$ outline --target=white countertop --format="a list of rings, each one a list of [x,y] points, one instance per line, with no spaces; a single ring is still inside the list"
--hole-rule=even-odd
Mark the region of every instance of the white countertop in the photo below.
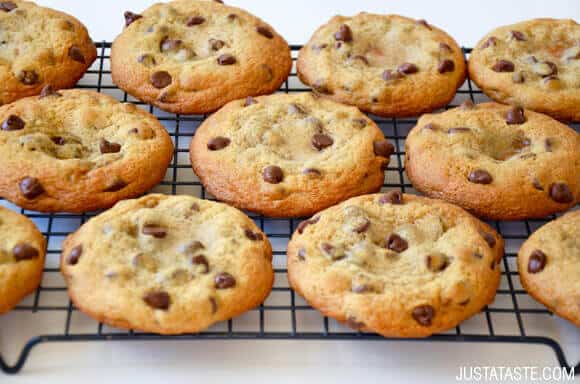
[[[127,343],[112,342],[44,344],[35,348],[24,370],[17,376],[6,376],[0,373],[0,383],[67,383],[136,382],[140,383],[177,382],[227,382],[246,383],[265,382],[364,383],[385,382],[406,383],[453,383],[460,367],[466,365],[551,366],[557,363],[553,351],[545,346],[494,344],[485,344],[333,341],[196,341],[135,342]],[[446,30],[463,46],[472,46],[482,35],[497,26],[535,17],[580,18],[580,0],[486,0],[482,1],[416,0],[395,1],[377,0],[342,0],[324,1],[302,0],[282,1],[250,0],[225,0],[229,4],[242,7],[267,21],[292,44],[304,43],[315,29],[334,14],[350,15],[362,11],[382,13],[397,13],[425,20]],[[124,10],[139,12],[154,2],[145,0],[38,0],[41,4],[63,10],[74,15],[87,25],[93,39],[110,41],[122,30]],[[44,324],[29,323],[18,314],[0,320],[0,352],[17,351],[9,343],[21,343],[30,336],[20,338],[18,334],[25,328],[43,328]],[[580,330],[561,320],[556,331],[570,342],[567,351],[575,364],[580,356]],[[8,358],[11,363],[15,355],[9,352]]]

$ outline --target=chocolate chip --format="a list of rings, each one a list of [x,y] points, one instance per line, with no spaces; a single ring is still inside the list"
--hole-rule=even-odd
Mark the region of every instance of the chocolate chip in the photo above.
[[[259,103],[252,97],[250,96],[246,97],[246,98],[244,102],[244,106],[246,106],[246,107],[251,105]]]
[[[298,251],[297,255],[299,260],[302,261],[304,261],[305,260],[306,252],[304,248],[300,248]]]
[[[155,309],[163,310],[165,311],[169,309],[170,303],[170,296],[167,292],[163,291],[153,291],[146,293],[143,297],[143,301],[149,306]]]
[[[83,248],[82,244],[79,244],[71,249],[66,260],[68,265],[76,265],[78,262],[83,252]]]
[[[505,60],[504,61],[503,59],[498,61],[492,66],[492,70],[496,72],[513,72],[515,67],[513,63],[511,61]]]
[[[393,233],[388,236],[387,241],[387,248],[398,253],[405,251],[408,247],[408,245],[407,241],[398,235],[394,233]]]
[[[246,237],[250,240],[255,241],[259,241],[263,240],[263,236],[261,233],[257,232],[253,232],[253,231],[249,229],[245,229],[244,233]]]
[[[205,22],[206,20],[204,17],[200,16],[192,16],[187,19],[186,24],[189,27],[197,25],[199,25]]]
[[[220,289],[225,289],[234,287],[236,285],[236,281],[234,277],[230,274],[226,272],[222,272],[218,274],[217,274],[215,278],[215,288]]]
[[[480,184],[489,184],[491,183],[493,179],[491,175],[486,171],[482,169],[477,169],[475,170],[470,172],[468,176],[468,180],[473,183]]]
[[[191,261],[193,265],[198,266],[203,266],[203,271],[202,269],[201,273],[205,274],[209,272],[209,263],[207,259],[204,255],[197,255],[193,257],[192,257]]]
[[[383,140],[373,141],[373,148],[375,155],[383,157],[388,158],[395,152],[395,148],[393,144],[391,144],[387,139]]]
[[[430,30],[432,29],[430,25],[425,21],[427,20],[421,19],[417,20],[416,19],[416,24],[419,25],[421,25],[429,29]]]
[[[123,180],[119,178],[116,178],[102,190],[105,192],[115,192],[120,190],[126,187],[127,183]]]
[[[525,78],[523,72],[521,71],[517,71],[519,72],[514,72],[512,75],[512,79],[514,83],[523,83],[525,82]]]
[[[25,126],[25,122],[19,117],[15,115],[11,115],[5,120],[4,120],[1,126],[2,130],[10,131],[23,129]]]
[[[365,326],[364,322],[357,321],[357,319],[353,316],[349,316],[346,321],[347,326],[356,330],[360,330],[365,327]]]
[[[526,122],[526,119],[524,115],[524,109],[518,106],[514,107],[510,108],[506,115],[506,123],[510,125],[517,124],[522,124]]]
[[[323,252],[330,256],[333,260],[338,260],[342,258],[344,257],[341,255],[337,255],[335,251],[335,247],[332,244],[325,242],[320,245],[320,246]]]
[[[73,45],[69,48],[68,52],[68,56],[74,61],[84,64],[86,63],[85,58],[81,50],[78,46]]]
[[[394,204],[396,205],[403,204],[403,194],[399,191],[390,191],[380,197],[379,199],[379,203],[382,204]]]
[[[382,76],[383,80],[388,81],[392,81],[398,79],[400,79],[402,76],[397,72],[390,70],[385,70],[382,74]]]
[[[447,59],[443,59],[445,60],[440,61],[438,67],[438,72],[440,73],[453,72],[455,68],[455,65],[453,60]]]
[[[429,270],[433,272],[440,272],[444,270],[448,267],[449,263],[447,256],[439,254],[429,254],[426,258],[426,265]]]
[[[158,71],[151,74],[150,79],[151,84],[156,88],[160,89],[164,88],[168,86],[172,83],[172,78],[170,74],[166,71]]]
[[[227,18],[230,22],[235,20],[239,17],[235,14],[231,13],[232,14],[228,14]]]
[[[33,199],[44,193],[45,190],[38,179],[33,177],[27,177],[22,179],[19,186],[22,193],[27,199]]]
[[[352,32],[348,25],[344,24],[339,27],[339,31],[334,34],[334,36],[335,40],[339,41],[348,42],[352,41]]]
[[[363,233],[367,231],[370,226],[371,222],[369,219],[365,218],[364,218],[362,222],[360,224],[353,228],[353,231],[356,233]]]
[[[229,54],[222,54],[224,55],[220,55],[217,59],[217,63],[220,65],[232,65],[236,63],[236,58],[233,56]]]
[[[211,38],[210,40],[209,38],[209,43],[212,50],[217,51],[219,50],[225,46],[225,42],[221,40]]]
[[[439,44],[439,49],[443,51],[445,51],[451,53],[454,51],[452,49],[448,44],[441,42]]]
[[[42,89],[40,94],[39,97],[41,99],[45,97],[52,96],[56,96],[58,97],[63,96],[58,92],[50,85],[45,85]]]
[[[154,57],[152,55],[148,54],[141,54],[137,59],[137,61],[147,67],[151,67],[156,65],[156,61]]]
[[[532,182],[533,187],[538,190],[543,191],[544,189],[540,183],[540,181],[536,178],[534,178]]]
[[[207,148],[211,151],[221,150],[222,149],[228,146],[231,142],[232,141],[228,138],[219,136],[209,140],[207,144]]]
[[[256,29],[257,32],[261,35],[269,39],[272,39],[274,36],[272,32],[268,27],[262,26],[257,26]]]
[[[143,16],[140,15],[129,11],[125,11],[124,14],[125,21],[125,25],[128,26],[137,20],[142,18]]]
[[[323,94],[329,94],[333,93],[331,91],[325,83],[321,80],[316,80],[312,85],[313,89],[317,92]]]
[[[142,228],[142,234],[152,236],[155,238],[165,238],[167,234],[167,232],[165,228],[155,224],[144,224]]]
[[[534,274],[540,272],[544,269],[547,262],[547,257],[543,251],[536,249],[530,254],[528,262],[528,269],[527,267],[528,272]]]
[[[182,40],[176,39],[170,39],[166,37],[161,41],[160,46],[160,51],[163,52],[171,51],[179,49],[182,45]]]
[[[574,202],[574,197],[569,187],[566,183],[560,182],[556,183],[552,183],[549,187],[549,195],[551,199],[558,203],[566,204]]]
[[[54,136],[50,138],[53,143],[57,145],[64,145],[65,143],[65,139],[62,137],[58,136]]]
[[[297,227],[296,229],[299,234],[302,234],[307,226],[313,224],[317,223],[319,221],[320,217],[313,217],[313,218],[306,220],[302,221]]]
[[[483,238],[489,246],[489,247],[493,249],[494,248],[496,244],[496,240],[494,236],[492,234],[485,232],[481,232],[481,234]]]
[[[510,37],[514,40],[521,41],[525,41],[527,40],[525,36],[522,32],[514,30],[510,31]]]
[[[333,144],[333,140],[329,135],[325,134],[317,133],[312,136],[311,142],[314,147],[319,151],[320,151],[332,145]]]
[[[110,142],[103,138],[100,139],[99,146],[100,151],[102,154],[111,153],[115,153],[120,152],[121,148],[121,144]]]
[[[421,305],[414,308],[412,312],[412,316],[415,321],[419,324],[426,327],[431,326],[432,322],[435,315],[435,310],[432,306],[428,305]]]
[[[544,141],[544,147],[546,151],[547,152],[551,152],[553,149],[553,143],[554,145],[553,139],[549,138],[546,138]]]
[[[29,260],[37,258],[39,254],[38,250],[32,246],[26,243],[20,243],[13,246],[12,253],[16,261]]]
[[[398,72],[405,75],[412,74],[418,72],[418,68],[415,64],[411,63],[402,63],[397,69]]]
[[[481,47],[483,49],[492,46],[496,46],[497,42],[497,38],[493,37],[490,37],[483,43]]]
[[[38,83],[39,81],[39,77],[37,73],[33,70],[24,70],[19,72],[17,77],[19,81],[23,84],[28,85],[33,85]]]
[[[449,128],[447,131],[448,134],[465,133],[470,132],[471,130],[470,128],[462,127],[452,127],[454,128]]]
[[[212,297],[210,297],[209,300],[211,306],[211,310],[212,314],[213,314],[217,313],[218,309],[218,305],[216,299]]]
[[[271,184],[277,184],[283,181],[284,175],[282,170],[280,167],[271,165],[272,166],[267,166],[263,171],[263,180]]]
[[[17,8],[17,6],[14,2],[8,1],[4,2],[0,2],[0,10],[6,12],[12,11],[12,10]]]

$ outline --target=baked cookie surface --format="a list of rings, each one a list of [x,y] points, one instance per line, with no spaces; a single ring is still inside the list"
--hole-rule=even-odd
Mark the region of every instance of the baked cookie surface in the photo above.
[[[443,31],[422,20],[416,20],[396,15],[384,15],[361,13],[352,17],[336,16],[317,30],[306,45],[301,49],[297,63],[298,74],[301,80],[322,95],[343,103],[358,106],[361,110],[384,116],[408,116],[430,111],[445,105],[453,99],[457,89],[465,79],[465,63],[461,49],[453,39]]]
[[[96,49],[84,25],[70,15],[48,8],[40,7],[30,1],[0,1],[0,39],[2,43],[0,47],[0,104],[6,104],[26,96],[38,95],[46,84],[56,89],[69,88],[75,85],[96,58]]]
[[[138,199],[121,201],[113,208],[90,220],[64,241],[61,262],[61,269],[67,283],[70,296],[77,307],[90,316],[112,326],[165,334],[176,334],[202,331],[217,322],[231,318],[260,304],[270,292],[273,283],[272,252],[268,239],[249,218],[239,211],[226,205],[188,196],[172,196],[151,194]]]
[[[422,337],[451,328],[478,312],[493,300],[501,277],[499,263],[503,254],[503,240],[493,229],[458,207],[436,200],[391,191],[386,194],[378,194],[355,197],[321,212],[299,225],[288,246],[288,277],[291,286],[315,308],[355,329],[373,332],[389,337]]]
[[[518,253],[518,266],[521,283],[530,295],[560,316],[569,320],[577,326],[580,326],[580,211],[573,211],[541,227],[523,244]]]
[[[0,195],[26,209],[48,212],[62,211],[81,212],[110,207],[120,199],[138,196],[156,185],[163,177],[173,154],[173,146],[168,133],[155,117],[132,104],[123,104],[111,97],[91,91],[74,90],[54,91],[45,87],[41,96],[25,98],[0,108],[0,160],[3,165],[0,171]]]
[[[440,198],[459,205],[481,217],[502,220],[512,220],[539,217],[566,210],[575,205],[580,197],[580,135],[571,128],[545,115],[520,108],[493,103],[484,103],[473,106],[468,104],[439,114],[429,114],[421,117],[406,139],[406,172],[414,187],[428,196]]]
[[[490,98],[503,103],[517,105],[550,115],[561,120],[580,121],[580,25],[573,20],[557,19],[536,19],[500,27],[487,34],[474,48],[469,59],[469,76]]]
[[[111,55],[112,80],[121,88],[137,98],[170,112],[188,114],[198,114],[212,112],[232,100],[245,97],[271,93],[276,90],[288,76],[292,63],[288,44],[274,29],[263,21],[243,10],[211,1],[180,0],[171,2],[155,4],[140,14],[126,13],[127,28],[114,40]]]
[[[16,306],[24,297],[32,292],[37,288],[41,281],[44,264],[46,243],[44,238],[33,223],[24,216],[4,207],[0,207],[0,314],[7,312]]]
[[[193,168],[208,191],[217,198],[239,208],[254,211],[268,216],[285,217],[306,216],[353,196],[378,191],[383,184],[385,168],[394,149],[393,145],[387,141],[375,123],[354,107],[346,106],[319,97],[312,93],[279,94],[231,102],[203,122],[191,142],[190,155]]]

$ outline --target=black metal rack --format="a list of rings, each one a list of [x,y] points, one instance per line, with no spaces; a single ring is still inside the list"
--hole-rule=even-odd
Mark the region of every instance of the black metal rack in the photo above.
[[[33,348],[42,343],[95,341],[235,339],[362,340],[391,341],[375,334],[355,332],[342,327],[330,319],[323,317],[310,307],[288,287],[284,260],[286,243],[298,223],[299,219],[279,219],[250,215],[268,235],[273,244],[276,281],[272,295],[265,303],[248,313],[243,330],[237,325],[238,319],[230,320],[201,333],[175,336],[165,336],[129,331],[115,330],[87,318],[74,307],[66,295],[66,288],[59,271],[60,241],[96,212],[78,215],[61,213],[47,214],[22,210],[2,200],[4,205],[20,211],[35,221],[48,240],[47,262],[41,287],[13,312],[27,317],[56,312],[62,320],[54,330],[28,339],[12,365],[7,363],[0,352],[0,368],[7,373],[17,373],[23,368]],[[416,342],[456,342],[542,344],[552,348],[560,365],[568,369],[572,368],[556,338],[545,333],[542,323],[558,321],[548,310],[531,299],[520,285],[515,261],[518,247],[534,230],[555,217],[517,222],[490,222],[506,240],[506,251],[502,267],[502,282],[495,301],[478,315],[447,333],[434,335],[426,339],[403,339]],[[167,128],[174,141],[175,147],[174,157],[164,180],[154,191],[173,194],[188,193],[207,198],[205,190],[193,173],[188,158],[188,144],[196,129],[206,116],[185,116],[169,114],[133,99],[114,85],[110,79],[109,58],[111,42],[96,43],[100,56],[77,86],[113,95],[120,100],[132,102],[154,113]],[[404,139],[417,120],[373,117],[388,138],[396,144],[396,150],[385,173],[385,189],[397,188],[405,192],[415,193],[404,173]],[[467,98],[477,102],[488,100],[468,79],[449,106],[454,106]],[[294,69],[282,87],[281,92],[296,92],[309,90],[299,82]],[[274,321],[282,315],[287,319],[272,329],[269,325],[270,320]],[[74,320],[80,317],[86,326],[79,331]],[[294,59],[300,46],[291,46]],[[508,329],[500,323],[507,321],[513,325]],[[0,318],[0,330],[3,323],[12,320]],[[252,326],[250,331],[246,330],[248,323]],[[464,49],[466,56],[472,50]],[[576,124],[574,128],[580,131],[580,125]],[[580,369],[577,362],[576,373]]]

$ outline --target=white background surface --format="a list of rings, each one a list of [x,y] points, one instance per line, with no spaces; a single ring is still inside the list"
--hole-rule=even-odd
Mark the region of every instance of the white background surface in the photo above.
[[[93,343],[45,345],[35,348],[25,369],[18,377],[0,375],[0,383],[51,383],[136,382],[140,383],[195,382],[259,382],[372,383],[379,382],[410,383],[452,383],[461,365],[555,365],[556,361],[553,352],[545,346],[493,344],[451,344],[388,342],[272,341],[187,341],[183,342],[125,343]],[[352,14],[363,10],[380,13],[397,13],[425,20],[446,30],[463,46],[472,46],[486,32],[496,26],[534,17],[564,17],[580,20],[580,0],[530,1],[487,0],[483,1],[417,0],[393,1],[377,0],[340,0],[326,1],[304,0],[283,1],[249,0],[227,0],[228,4],[240,6],[269,22],[292,44],[304,43],[316,27],[335,14]],[[94,40],[111,40],[121,30],[123,23],[122,12],[129,9],[138,12],[154,2],[143,0],[39,0],[39,3],[69,12],[86,24]],[[568,326],[568,340],[580,341],[579,330]]]

